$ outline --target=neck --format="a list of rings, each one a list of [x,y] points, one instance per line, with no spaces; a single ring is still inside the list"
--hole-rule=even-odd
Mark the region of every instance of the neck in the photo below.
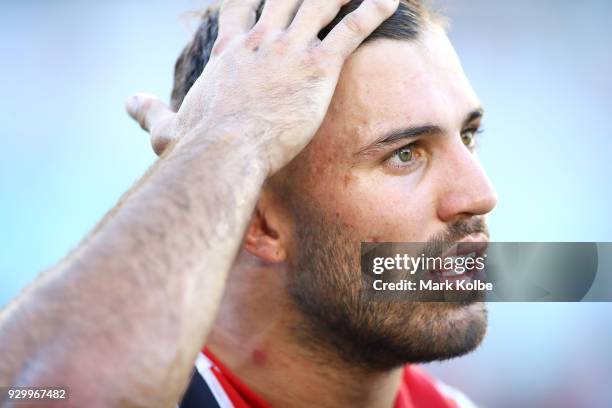
[[[280,277],[285,276],[284,271],[258,265],[255,260],[243,253],[237,267],[232,271],[217,321],[207,343],[208,348],[251,389],[273,406],[293,407],[304,406],[334,407],[339,406],[372,407],[392,407],[400,385],[402,368],[386,371],[367,371],[362,368],[349,366],[334,355],[332,350],[316,355],[312,347],[304,347],[291,332],[294,322],[302,317],[289,300]]]

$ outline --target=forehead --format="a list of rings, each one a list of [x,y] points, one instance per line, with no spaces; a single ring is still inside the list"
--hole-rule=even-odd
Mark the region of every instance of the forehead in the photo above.
[[[351,56],[344,67],[326,119],[320,131],[332,130],[336,135],[347,134],[354,138],[367,139],[399,127],[428,124],[436,125],[455,131],[454,127],[459,127],[467,113],[479,106],[478,100],[463,71],[458,58],[443,29],[431,24],[416,41],[390,40],[378,40],[363,46]]]

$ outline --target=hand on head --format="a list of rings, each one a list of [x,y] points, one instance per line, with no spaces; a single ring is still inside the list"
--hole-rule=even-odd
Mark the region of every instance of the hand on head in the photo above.
[[[399,4],[399,0],[366,0],[354,11],[344,17],[321,42],[316,35],[331,22],[348,0],[267,0],[258,22],[255,17],[259,0],[227,0],[222,3],[219,16],[219,32],[211,57],[202,74],[190,90],[179,110],[175,113],[156,97],[146,94],[139,94],[129,99],[126,110],[151,136],[151,142],[156,153],[161,154],[172,142],[189,135],[190,139],[205,140],[208,133],[238,132],[246,143],[252,143],[259,151],[270,175],[286,164],[302,150],[318,129],[326,113],[343,65],[348,57],[380,24],[394,13]]]

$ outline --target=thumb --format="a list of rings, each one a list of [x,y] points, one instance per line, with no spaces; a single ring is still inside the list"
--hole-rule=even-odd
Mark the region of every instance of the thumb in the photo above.
[[[153,95],[144,93],[140,93],[132,96],[126,101],[126,109],[129,115],[140,124],[143,129],[149,132],[157,125],[168,120],[176,114],[163,102]]]

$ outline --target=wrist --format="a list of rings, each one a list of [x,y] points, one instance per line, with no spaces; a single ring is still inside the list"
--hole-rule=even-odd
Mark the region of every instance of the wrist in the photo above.
[[[267,156],[259,138],[244,128],[239,128],[235,126],[221,126],[212,127],[202,126],[185,133],[178,141],[173,150],[182,155],[186,154],[198,156],[209,161],[213,158],[221,163],[235,163],[239,161],[242,168],[246,167],[255,174],[263,173],[265,178],[269,173],[269,166]]]

